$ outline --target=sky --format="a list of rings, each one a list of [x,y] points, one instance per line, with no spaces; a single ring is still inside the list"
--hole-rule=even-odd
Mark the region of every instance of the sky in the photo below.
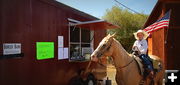
[[[57,1],[72,7],[79,10],[94,16],[101,19],[105,14],[107,9],[111,9],[112,7],[113,6],[117,5],[121,7],[124,7],[120,5],[113,0],[57,0]],[[155,5],[157,1],[158,0],[117,0],[120,2],[130,8],[140,13],[149,14],[150,14]]]

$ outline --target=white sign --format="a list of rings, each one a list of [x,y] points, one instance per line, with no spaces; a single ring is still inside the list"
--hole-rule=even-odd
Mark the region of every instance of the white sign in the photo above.
[[[20,54],[21,52],[21,44],[19,43],[4,43],[3,46],[3,55],[16,54]]]
[[[64,47],[64,42],[63,39],[64,41],[63,36],[58,36],[58,47]]]
[[[64,59],[68,59],[68,48],[58,48],[58,60]]]
[[[64,48],[64,59],[68,59],[69,58],[68,55],[68,48]]]
[[[63,59],[64,55],[63,57],[64,51],[63,53],[63,48],[58,48],[58,57],[59,61],[61,59]]]

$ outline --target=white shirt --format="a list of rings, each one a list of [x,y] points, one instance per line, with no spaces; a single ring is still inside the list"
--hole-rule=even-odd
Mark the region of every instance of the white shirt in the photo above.
[[[133,46],[137,46],[138,50],[139,48],[140,54],[146,54],[147,52],[148,47],[147,42],[147,41],[143,39],[144,40],[136,40]]]

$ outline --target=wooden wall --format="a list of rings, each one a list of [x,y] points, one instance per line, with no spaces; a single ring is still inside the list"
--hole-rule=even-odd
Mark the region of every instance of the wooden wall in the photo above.
[[[166,9],[170,9],[172,10],[171,14],[170,27],[168,31],[167,44],[167,69],[180,69],[180,64],[179,60],[180,60],[179,54],[180,50],[180,38],[179,40],[180,34],[180,10],[179,12],[180,6],[180,0],[179,2],[173,3],[167,3],[166,5]]]
[[[57,36],[64,36],[64,46],[68,48],[68,23],[67,18],[70,18],[78,20],[83,21],[97,20],[98,19],[89,15],[64,5],[53,0],[0,0],[0,54],[2,55],[3,51],[2,47],[3,43],[21,43],[22,45],[21,50],[23,54],[24,52],[24,57],[18,58],[0,59],[0,85],[57,85],[67,85],[69,81],[73,76],[77,75],[77,71],[87,66],[88,62],[70,62],[67,60],[57,60]],[[55,58],[51,59],[41,60],[36,60],[36,42],[55,42]],[[106,31],[104,30],[102,31],[95,31],[95,47],[97,44],[105,35]],[[93,64],[93,67],[96,67],[96,64]]]
[[[169,29],[161,29],[153,33],[152,37],[148,39],[149,41],[148,45],[149,45],[150,48],[149,49],[150,52],[148,53],[155,55],[160,56],[164,62],[166,70],[167,69],[180,69],[180,64],[179,60],[180,58],[177,56],[179,56],[180,44],[179,45],[180,41],[178,38],[180,37],[180,10],[179,12],[180,7],[180,3],[179,1],[173,2],[175,1],[170,2],[172,1],[165,2],[161,1],[162,2],[158,2],[149,18],[145,25],[145,27],[151,24],[157,20],[164,15],[167,11],[171,10],[171,14],[169,26]]]

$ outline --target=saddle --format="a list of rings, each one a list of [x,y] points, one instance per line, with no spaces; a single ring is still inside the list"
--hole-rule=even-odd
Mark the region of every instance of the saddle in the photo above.
[[[142,60],[138,57],[134,55],[133,56],[133,57],[137,64],[139,70],[139,74],[143,76],[144,74],[144,70],[145,72],[143,65]]]
[[[161,59],[156,56],[152,55],[149,56],[151,63],[152,61],[152,63],[154,70],[155,73],[160,72],[162,69],[162,64],[160,60]],[[132,56],[136,62],[139,70],[139,74],[143,76],[144,76],[145,70],[144,66],[141,59],[138,57],[134,55],[132,55]]]

